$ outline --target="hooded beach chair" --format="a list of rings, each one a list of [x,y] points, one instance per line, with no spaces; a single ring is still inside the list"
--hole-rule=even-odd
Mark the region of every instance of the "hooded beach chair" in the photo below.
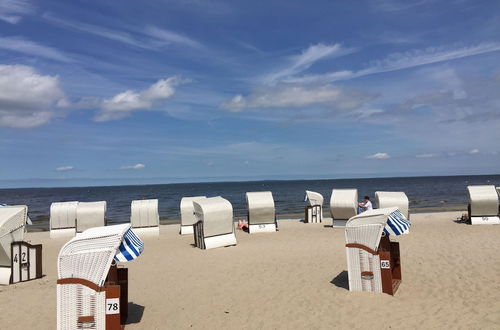
[[[249,233],[269,232],[273,232],[277,231],[277,224],[274,201],[272,192],[268,191],[264,192],[247,192],[246,196],[248,215],[247,214],[248,220]]]
[[[56,202],[51,204],[50,209],[50,238],[67,237],[71,237],[75,235],[76,231],[76,222],[78,202],[76,201],[72,201],[68,202]]]
[[[330,210],[333,221],[333,227],[344,228],[347,221],[349,219],[357,214],[358,202],[358,194],[357,189],[333,189],[332,192],[330,202]]]
[[[131,224],[136,234],[140,236],[145,235],[149,235],[158,236],[160,232],[159,227],[158,199],[150,199],[148,200],[135,200],[131,202]]]
[[[192,197],[182,197],[180,204],[181,220],[180,235],[192,235],[194,231],[193,230],[193,226],[196,222],[196,219],[194,215],[194,209],[193,202],[199,200],[206,199],[206,196],[196,196]]]
[[[404,216],[409,220],[409,202],[408,198],[404,192],[398,192],[376,191],[375,196],[376,202],[379,208],[397,207]]]
[[[57,287],[57,330],[78,329],[123,329],[127,317],[128,299],[128,268],[116,268],[116,262],[125,262],[133,260],[138,257],[144,248],[142,241],[137,237],[131,228],[130,223],[110,226],[90,228],[73,238],[62,247],[59,253],[57,267],[58,274]]]
[[[409,233],[410,222],[405,217],[395,206],[391,208],[375,209],[364,212],[349,219],[345,227],[347,261],[348,267],[349,291],[364,291],[381,292],[393,295],[396,291],[401,281],[401,269],[399,247],[399,243],[390,241],[389,236],[400,235]]]
[[[90,228],[97,227],[106,226],[105,215],[107,205],[106,201],[99,201],[97,202],[79,202],[77,208],[76,231],[78,234]]]
[[[311,191],[306,191],[305,201],[307,201],[310,203],[305,208],[305,222],[310,223],[321,223],[323,218],[322,208],[324,200],[323,196],[319,193]]]
[[[38,278],[42,276],[42,245],[33,245],[23,242],[27,217],[28,206],[22,205],[17,206],[6,206],[0,207],[0,285],[6,285]]]
[[[500,224],[499,213],[499,197],[494,185],[476,185],[467,187],[470,199],[468,207],[469,220],[471,224],[475,225],[480,224]]]
[[[231,203],[227,200],[221,197],[213,197],[198,200],[193,202],[195,217],[197,221],[194,225],[194,237],[195,245],[202,249],[209,249],[234,245],[237,243],[234,231],[233,210]]]

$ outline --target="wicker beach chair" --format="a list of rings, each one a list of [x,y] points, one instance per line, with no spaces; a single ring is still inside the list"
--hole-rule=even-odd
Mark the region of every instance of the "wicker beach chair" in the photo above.
[[[126,262],[137,258],[143,250],[144,246],[142,242],[134,233],[129,223],[111,226],[90,228],[73,238],[61,248],[58,258],[57,303],[57,329],[61,330],[74,329],[120,329],[120,325],[124,325],[127,307],[126,268],[117,268],[113,264],[117,262]],[[118,278],[112,278],[110,269],[114,270]]]
[[[77,233],[80,233],[90,228],[97,227],[106,226],[105,215],[107,205],[106,201],[99,201],[97,202],[79,202],[77,209],[76,230]]]
[[[310,203],[305,208],[305,222],[310,223],[321,223],[323,218],[323,204],[324,200],[323,196],[319,193],[311,191],[306,190],[306,194],[305,201],[307,201]]]
[[[409,233],[410,223],[398,209],[394,207],[389,208],[369,210],[349,219],[345,227],[347,261],[348,267],[349,291],[370,291],[379,293],[383,292],[393,295],[401,282],[401,268],[399,248],[399,243],[390,241],[389,235],[400,235]]]
[[[140,236],[147,235],[158,236],[160,232],[159,227],[158,199],[150,199],[148,200],[135,200],[131,202],[131,224],[134,232]]]
[[[396,192],[380,191],[376,191],[375,196],[376,202],[379,208],[397,207],[406,218],[409,219],[409,202],[408,198],[404,192]]]
[[[76,232],[76,222],[78,202],[76,201],[71,201],[69,202],[56,202],[51,204],[50,209],[50,238],[67,237],[73,237]]]
[[[330,210],[333,221],[333,228],[344,228],[347,221],[349,219],[357,214],[358,200],[358,194],[357,189],[333,189],[332,192],[330,202]]]
[[[0,285],[7,285],[11,282],[12,264],[11,243],[17,241],[23,241],[27,216],[27,206],[4,206],[0,208]]]
[[[499,196],[494,185],[476,185],[467,187],[470,199],[468,207],[469,222],[474,225],[481,224],[500,224],[499,213]]]
[[[197,200],[193,202],[195,217],[197,221],[194,226],[194,237],[195,245],[202,249],[209,249],[234,245],[237,244],[234,231],[233,210],[231,203],[227,200],[221,197],[214,197]]]
[[[206,196],[196,196],[192,197],[182,197],[180,204],[181,221],[180,234],[183,235],[192,235],[194,231],[193,230],[193,226],[196,222],[196,219],[194,215],[194,209],[193,202],[201,200],[206,198]]]
[[[249,233],[272,232],[277,231],[277,224],[274,201],[272,192],[268,191],[263,192],[247,192],[246,196],[248,215],[248,223]]]

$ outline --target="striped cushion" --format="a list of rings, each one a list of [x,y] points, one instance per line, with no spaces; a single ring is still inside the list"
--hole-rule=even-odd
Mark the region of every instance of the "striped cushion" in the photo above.
[[[387,221],[384,231],[387,235],[398,235],[405,234],[409,233],[409,228],[411,225],[410,221],[398,210],[397,210],[389,214]]]
[[[127,262],[135,259],[143,252],[144,248],[144,244],[139,237],[138,238],[131,228],[124,234],[122,242],[118,249],[117,253],[114,258],[115,261],[122,262]]]

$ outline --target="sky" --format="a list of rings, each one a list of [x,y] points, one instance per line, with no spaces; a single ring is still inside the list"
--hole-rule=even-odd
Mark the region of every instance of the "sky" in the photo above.
[[[500,1],[463,0],[275,1],[212,1],[206,0],[166,1],[92,1],[0,0],[0,186],[69,185],[111,181],[115,184],[219,180],[378,177],[500,173]]]

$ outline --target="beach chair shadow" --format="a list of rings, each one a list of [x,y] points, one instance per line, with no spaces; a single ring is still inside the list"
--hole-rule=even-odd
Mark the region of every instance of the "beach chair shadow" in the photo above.
[[[140,305],[138,305],[132,302],[128,302],[128,317],[126,323],[127,324],[131,324],[138,323],[141,321],[144,311],[145,307]]]
[[[348,272],[344,270],[340,273],[334,278],[330,281],[330,283],[340,288],[347,289],[345,290],[349,290],[348,277]]]

